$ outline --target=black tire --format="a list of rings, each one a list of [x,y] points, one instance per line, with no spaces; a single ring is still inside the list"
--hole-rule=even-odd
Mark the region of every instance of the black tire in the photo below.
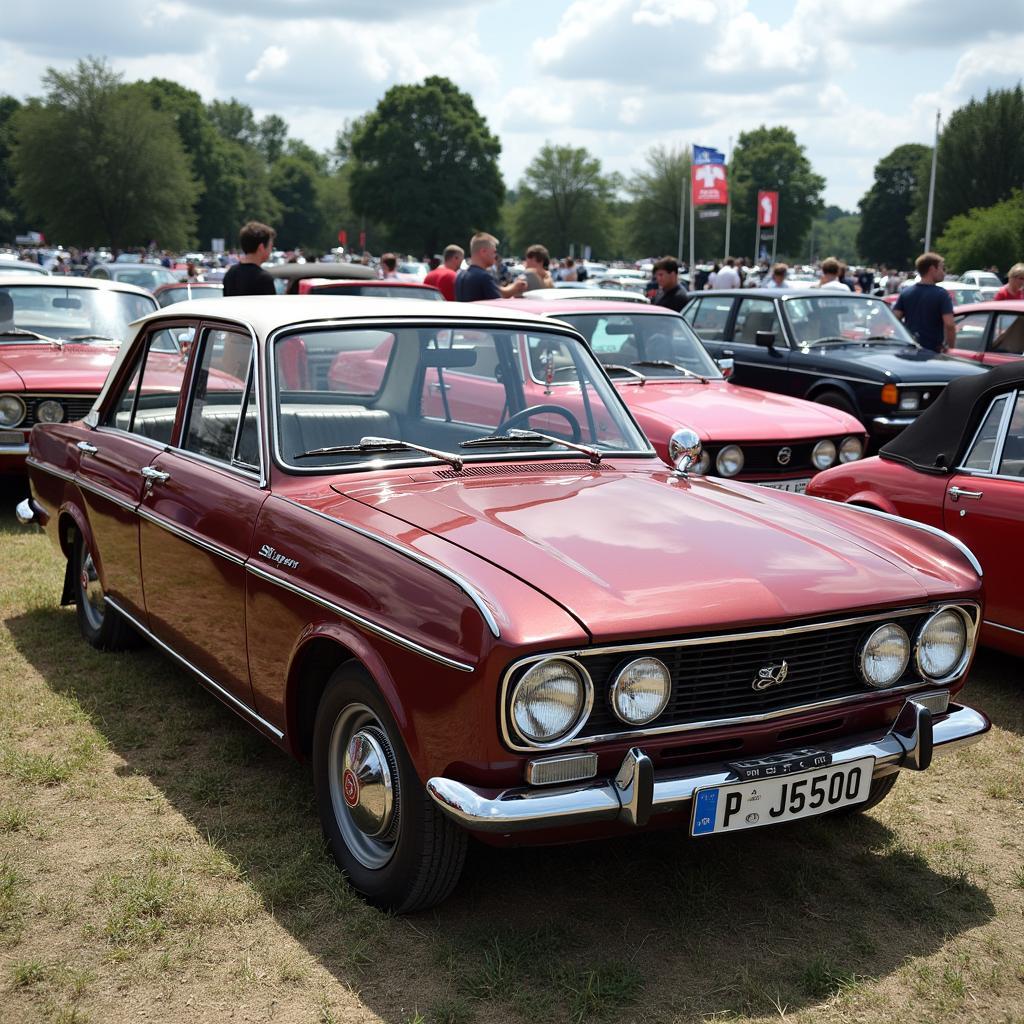
[[[895,772],[872,781],[867,801],[863,803],[854,805],[839,809],[838,814],[855,814],[865,812],[882,802],[889,794],[897,782],[900,776],[900,772]]]
[[[105,602],[102,585],[97,574],[92,554],[81,533],[76,531],[73,548],[71,568],[74,582],[73,586],[78,624],[83,637],[95,648],[107,651],[117,651],[137,646],[139,641],[138,635],[127,621]]]
[[[352,661],[336,669],[318,705],[313,738],[313,767],[316,796],[325,838],[337,863],[353,887],[371,904],[398,914],[429,908],[445,899],[457,884],[465,859],[467,835],[439,810],[418,778],[390,710],[365,670]]]
[[[840,392],[835,390],[827,390],[816,395],[813,400],[818,403],[844,412],[860,420],[860,418],[848,398]]]

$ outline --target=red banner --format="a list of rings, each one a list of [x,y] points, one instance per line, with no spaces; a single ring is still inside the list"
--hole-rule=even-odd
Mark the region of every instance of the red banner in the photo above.
[[[366,232],[362,230],[359,234],[359,248],[365,250],[366,244]]]
[[[778,199],[779,193],[775,191],[759,191],[757,199],[757,206],[758,226],[763,227],[775,227],[778,222]]]
[[[341,246],[347,246],[347,231],[344,229],[340,229],[338,233],[338,241]]]
[[[725,205],[728,201],[728,194],[725,165],[704,163],[692,165],[691,169],[692,179],[692,202],[694,206],[709,204],[716,205]]]

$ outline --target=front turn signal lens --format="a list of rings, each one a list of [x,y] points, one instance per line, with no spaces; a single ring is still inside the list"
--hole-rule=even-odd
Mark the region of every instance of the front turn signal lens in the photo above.
[[[898,405],[899,401],[899,393],[896,385],[890,383],[883,386],[881,390],[881,399],[883,403],[890,405]]]

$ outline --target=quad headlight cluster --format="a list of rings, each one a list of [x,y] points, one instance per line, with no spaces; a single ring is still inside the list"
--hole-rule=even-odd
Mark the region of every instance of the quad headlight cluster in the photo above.
[[[7,394],[0,396],[0,427],[9,428],[17,426],[25,418],[26,407],[22,399],[15,395]]]
[[[873,630],[862,645],[859,658],[859,667],[862,678],[870,686],[877,689],[892,687],[902,678],[912,658],[917,672],[924,678],[931,681],[942,681],[955,674],[969,652],[970,626],[965,613],[960,608],[948,607],[936,611],[920,626],[913,640],[901,624],[894,622],[882,624]]]
[[[824,439],[817,442],[811,451],[811,463],[815,470],[827,469],[838,461],[844,464],[859,460],[864,455],[864,446],[862,440],[853,434],[843,438],[838,444],[833,439]],[[736,444],[728,444],[721,449],[714,458],[715,473],[722,477],[735,477],[743,471],[746,461],[746,457],[742,447]],[[699,463],[690,468],[690,472],[700,474],[706,473],[711,467],[711,459],[708,453],[704,452]]]

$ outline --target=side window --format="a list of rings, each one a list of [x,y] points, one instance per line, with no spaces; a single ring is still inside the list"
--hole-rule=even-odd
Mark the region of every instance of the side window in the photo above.
[[[578,379],[578,372],[568,345],[557,339],[552,335],[546,335],[541,338],[534,336],[528,337],[528,346],[531,374],[535,379],[547,384],[571,382]]]
[[[985,313],[964,314],[958,318],[955,325],[956,333],[956,348],[973,352],[983,352],[985,331],[989,320],[989,314]]]
[[[999,353],[1019,355],[1024,354],[1024,315],[1013,313],[1004,313],[996,315],[990,350]]]
[[[170,444],[179,397],[185,377],[187,354],[193,334],[192,329],[178,327],[154,331],[147,339],[143,353],[124,389],[105,420],[105,424],[165,444]]]
[[[778,345],[785,344],[774,305],[772,300],[756,298],[742,298],[739,304],[733,337],[736,342],[755,345],[757,332],[766,331],[774,332]]]
[[[187,424],[181,443],[183,449],[229,464],[259,464],[253,440],[256,436],[255,403],[251,399],[252,383],[253,343],[250,337],[229,331],[211,329],[205,331],[187,417]],[[244,438],[249,449],[243,459],[238,451]]]
[[[987,473],[991,471],[1000,425],[1008,397],[1004,395],[995,400],[986,414],[976,438],[963,463],[963,468]]]
[[[725,330],[732,304],[731,298],[723,297],[700,299],[695,303],[696,309],[690,324],[701,339],[716,341],[724,339]]]
[[[1004,443],[998,473],[1005,476],[1024,477],[1024,392],[1018,392]]]

